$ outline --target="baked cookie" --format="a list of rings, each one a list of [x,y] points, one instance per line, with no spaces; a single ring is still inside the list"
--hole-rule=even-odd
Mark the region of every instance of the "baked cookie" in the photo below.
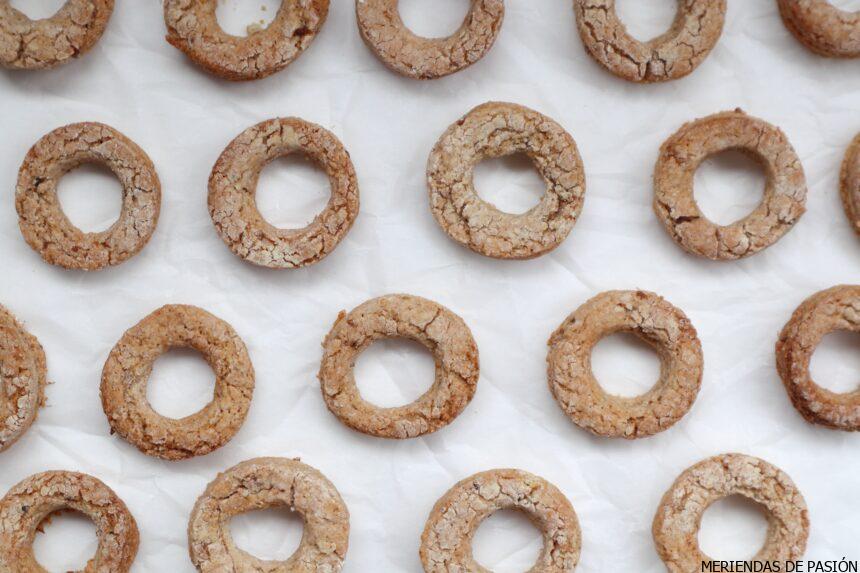
[[[851,58],[860,57],[860,11],[852,12],[840,9],[827,0],[778,0],[779,10],[785,25],[801,43],[817,54],[828,57]]]
[[[841,168],[840,185],[840,195],[846,215],[855,232],[860,234],[860,134],[852,142],[847,151]]]

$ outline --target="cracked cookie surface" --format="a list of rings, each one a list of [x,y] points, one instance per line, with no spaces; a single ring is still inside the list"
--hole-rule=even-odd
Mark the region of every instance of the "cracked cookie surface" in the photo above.
[[[558,247],[571,231],[582,209],[585,192],[585,177],[582,161],[573,138],[555,121],[526,107],[511,103],[491,102],[477,107],[448,128],[436,144],[428,160],[427,173],[431,210],[437,222],[452,239],[482,255],[503,259],[528,259],[543,255]],[[524,214],[505,213],[480,197],[474,187],[473,174],[475,166],[484,159],[510,155],[522,152],[531,159],[548,187],[539,204]]]
[[[568,317],[549,339],[548,380],[553,395],[568,417],[579,426],[599,436],[632,439],[649,436],[666,430],[682,418],[691,408],[699,391],[703,370],[703,359],[701,345],[694,327],[684,313],[654,293],[642,291],[606,291],[589,300]],[[631,332],[654,348],[662,362],[660,378],[653,388],[641,396],[630,398],[611,395],[604,391],[594,376],[591,366],[591,352],[600,339],[617,332]]]
[[[457,72],[473,64],[485,56],[493,46],[503,23],[505,8],[503,0],[471,0],[471,7],[461,27],[453,35],[442,38],[425,38],[412,33],[405,25],[400,16],[398,6],[400,0],[355,0],[358,25],[362,38],[372,51],[386,66],[402,75],[416,79],[435,79]]]
[[[87,564],[82,573],[127,573],[130,569],[138,550],[139,536],[136,522],[126,506],[109,487],[94,477],[80,473],[64,471],[50,471],[31,476],[14,486],[0,501],[0,571],[7,573],[45,573],[45,569],[39,565],[33,552],[33,541],[43,522],[56,512],[64,510],[73,510],[90,518],[95,525],[98,547],[95,555]]]
[[[542,533],[544,542],[538,561],[528,572],[535,573],[569,573],[575,570],[581,552],[581,531],[573,506],[560,490],[542,478],[517,469],[497,469],[476,474],[456,484],[436,503],[429,517],[421,539],[420,556],[425,573],[488,573],[487,569],[476,562],[472,553],[472,539],[480,524],[492,514],[501,510],[514,510],[523,512]]]
[[[742,454],[725,454],[707,459],[685,470],[663,497],[653,522],[652,533],[659,554],[670,573],[690,573],[702,571],[703,563],[711,562],[711,558],[702,553],[698,543],[698,535],[702,517],[710,505],[723,498],[733,495],[741,495],[759,504],[766,512],[769,525],[765,544],[751,561],[795,561],[803,555],[809,533],[808,511],[803,496],[787,474],[763,460]]]
[[[0,66],[12,69],[40,69],[49,68],[63,64],[86,53],[102,36],[114,8],[114,0],[68,0],[52,17],[34,20],[12,6],[9,0],[0,0]]]
[[[479,374],[478,350],[469,328],[459,316],[433,301],[409,295],[395,294],[369,300],[348,313],[341,312],[323,344],[324,352],[319,373],[323,397],[330,411],[349,427],[360,432],[377,437],[399,439],[413,438],[434,432],[450,423],[463,411],[475,393]],[[363,400],[356,385],[353,368],[358,355],[375,341],[388,338],[404,338],[416,341],[430,350],[435,360],[435,380],[428,391],[409,405],[391,408],[381,408]]]
[[[168,31],[166,39],[169,43],[183,52],[193,61],[211,73],[231,81],[244,81],[260,79],[282,70],[296,59],[313,41],[326,20],[329,8],[329,0],[283,0],[273,21],[265,29],[251,30],[247,38],[228,34],[220,27],[216,16],[217,0],[164,0],[164,18]]]
[[[675,242],[692,254],[715,260],[732,260],[750,256],[772,245],[791,229],[804,213],[807,191],[805,174],[799,158],[784,133],[767,122],[747,115],[740,110],[715,114],[686,124],[662,145],[654,174],[654,211]],[[718,225],[707,219],[695,201],[693,190],[695,172],[707,157],[729,150],[742,151],[758,162],[765,172],[766,180],[762,203],[747,216],[729,225]]]
[[[236,255],[255,265],[279,269],[296,268],[315,264],[332,252],[349,231],[358,215],[360,206],[357,178],[348,152],[332,133],[317,125],[297,118],[283,118],[264,121],[244,131],[231,142],[218,159],[210,175],[208,202],[210,215],[221,238]],[[279,229],[267,222],[258,211],[255,196],[261,170],[271,161],[294,152],[302,152],[327,174],[331,188],[331,196],[324,210],[306,227],[299,229]]]
[[[860,134],[854,139],[846,152],[842,165],[840,177],[840,195],[844,210],[854,231],[860,235]]]
[[[799,41],[812,51],[825,57],[855,58],[860,57],[860,11],[850,11],[839,9],[827,0],[778,0],[780,13],[786,26]]]
[[[726,0],[677,0],[678,7],[676,17],[669,31],[649,41],[640,41],[631,36],[616,13],[615,0],[574,0],[574,7],[581,40],[594,60],[615,75],[628,81],[652,83],[679,79],[691,73],[702,63],[712,50],[721,36],[726,16]]]
[[[860,431],[860,389],[845,393],[836,393],[819,386],[811,377],[809,366],[813,353],[825,335],[835,331],[860,332],[860,286],[840,285],[817,293],[806,299],[796,310],[781,332],[776,347],[776,365],[782,381],[795,408],[811,423],[846,431]]]
[[[111,352],[103,368],[101,387],[101,401],[111,428],[145,454],[169,460],[178,460],[207,454],[224,445],[237,433],[244,421],[249,409],[255,382],[254,371],[244,343],[229,324],[200,308],[186,305],[167,305],[155,311],[126,332]],[[155,360],[169,350],[176,348],[192,348],[203,355],[216,377],[213,400],[198,412],[180,419],[163,417],[153,409],[146,396],[146,388]]]
[[[44,136],[29,150],[19,171],[15,200],[21,233],[26,241],[46,262],[69,269],[96,270],[123,263],[141,251],[154,233],[160,213],[161,193],[160,183],[153,164],[145,152],[127,137],[107,125],[87,122],[68,125],[57,129]],[[86,162],[106,165],[118,179],[122,187],[122,207],[119,219],[107,231],[91,233],[83,232],[72,224],[63,212],[57,193],[58,183],[65,174]]]
[[[194,506],[188,526],[189,551],[191,559],[198,571],[206,573],[339,573],[348,550],[349,526],[349,512],[336,487],[317,470],[297,460],[282,458],[255,458],[241,463],[221,474],[211,482]],[[277,506],[284,506],[303,517],[304,529],[301,545],[287,561],[260,560],[235,546],[229,530],[229,520],[236,515]]]

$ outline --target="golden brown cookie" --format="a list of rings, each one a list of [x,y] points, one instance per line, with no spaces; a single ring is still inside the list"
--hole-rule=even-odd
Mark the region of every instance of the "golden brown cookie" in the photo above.
[[[847,151],[841,168],[840,187],[840,194],[845,212],[855,232],[860,234],[860,134],[852,142]]]
[[[549,339],[548,380],[553,396],[571,420],[581,427],[599,436],[633,439],[652,435],[670,428],[689,411],[697,396],[701,383],[703,364],[701,345],[694,327],[684,313],[654,293],[642,291],[606,291],[589,300],[568,317]],[[601,388],[591,369],[591,352],[599,340],[616,332],[630,332],[654,347],[661,361],[661,375],[654,387],[643,395],[633,398],[610,395]]]
[[[46,381],[46,359],[42,347],[36,338],[28,333],[8,310],[0,305],[0,452],[9,448],[26,432],[36,419],[39,407],[43,404]]]
[[[631,36],[616,13],[615,0],[573,0],[581,40],[594,60],[616,76],[632,82],[660,82],[678,79],[690,74],[705,60],[720,38],[725,20],[727,5],[726,0],[678,0],[677,16],[668,32],[648,41],[640,41]]]
[[[63,471],[50,471],[31,476],[13,487],[0,501],[0,571],[7,573],[46,573],[35,559],[32,546],[36,534],[43,522],[56,512],[64,510],[73,510],[90,518],[95,523],[98,542],[96,554],[88,563],[82,573],[125,573],[129,571],[137,553],[139,542],[139,535],[136,522],[126,506],[109,487],[96,478],[85,474]]]
[[[327,18],[330,0],[283,0],[274,20],[265,28],[253,31],[246,37],[239,37],[226,33],[219,25],[216,16],[217,0],[164,0],[164,17],[167,28],[167,41],[182,51],[197,64],[211,73],[231,81],[243,81],[261,79],[282,70],[296,59],[312,43]]]
[[[786,26],[800,42],[817,54],[828,57],[851,58],[860,57],[860,11],[852,12],[840,9],[827,0],[778,0],[781,16]]]
[[[431,433],[449,424],[463,411],[475,393],[479,372],[478,350],[470,330],[460,317],[435,302],[415,296],[398,294],[385,296],[367,301],[349,313],[341,312],[323,344],[324,352],[319,374],[323,396],[328,407],[343,423],[357,431],[377,437],[399,439],[412,438]],[[411,404],[394,408],[381,408],[363,400],[356,385],[353,369],[357,356],[375,341],[386,338],[404,338],[413,340],[425,346],[433,353],[436,364],[435,381],[427,392]]]
[[[748,257],[773,244],[789,231],[804,213],[807,189],[805,175],[799,158],[783,132],[765,121],[749,116],[740,110],[715,114],[686,124],[663,144],[654,174],[655,197],[653,204],[655,212],[673,239],[688,252],[714,260],[730,260]],[[694,173],[706,158],[727,150],[741,150],[760,163],[767,177],[762,203],[749,215],[729,225],[718,225],[706,218],[697,205],[693,193]]]
[[[812,354],[825,335],[838,330],[860,333],[860,286],[841,285],[817,293],[805,300],[795,311],[783,329],[776,345],[776,364],[783,383],[795,408],[811,423],[845,431],[860,431],[860,389],[847,393],[836,393],[817,385],[811,376],[809,369]]]
[[[19,171],[16,195],[16,204],[21,232],[27,242],[46,262],[70,269],[95,270],[122,263],[136,254],[147,244],[155,230],[160,213],[161,191],[159,179],[151,161],[145,152],[123,134],[104,124],[88,122],[68,125],[57,129],[44,136],[29,150]],[[123,188],[122,210],[119,218],[106,232],[86,233],[74,226],[64,214],[57,195],[57,185],[64,174],[85,163],[103,163],[117,176]]]
[[[63,64],[86,53],[102,36],[114,8],[114,0],[68,0],[52,17],[33,20],[12,6],[9,0],[0,0],[0,66],[13,69],[43,69]]]
[[[670,573],[691,573],[703,570],[703,564],[713,560],[702,553],[698,543],[698,535],[702,517],[710,505],[723,498],[733,495],[741,495],[761,505],[768,515],[769,526],[765,544],[751,561],[787,562],[799,559],[804,553],[809,532],[808,512],[804,498],[788,475],[761,459],[739,454],[725,454],[707,459],[685,470],[663,497],[654,519],[652,533],[659,554]]]
[[[303,267],[317,263],[333,251],[350,230],[359,212],[359,191],[355,172],[349,154],[334,134],[315,124],[296,118],[281,118],[262,122],[244,131],[229,144],[217,161],[210,176],[208,201],[210,214],[220,237],[236,255],[253,264],[278,269]],[[307,226],[301,229],[279,229],[264,220],[257,207],[255,196],[261,170],[271,161],[294,152],[302,152],[327,173],[331,187],[331,197],[325,209]]]
[[[169,460],[178,460],[207,454],[224,445],[238,432],[248,412],[255,383],[254,371],[244,343],[229,324],[198,307],[183,305],[167,305],[157,310],[127,331],[111,352],[103,369],[101,385],[101,401],[112,430],[130,442],[145,454]],[[166,418],[153,410],[146,397],[146,385],[156,359],[172,348],[191,348],[201,353],[216,375],[214,400],[198,412],[181,419]]]
[[[503,259],[527,259],[540,256],[558,247],[571,231],[581,211],[585,193],[585,176],[581,158],[573,138],[555,121],[526,107],[510,103],[490,102],[477,107],[447,129],[433,149],[427,167],[431,209],[439,225],[455,241],[485,256]],[[510,155],[522,152],[530,158],[546,183],[547,189],[539,204],[524,214],[517,215],[503,212],[479,196],[473,182],[473,168],[484,159]]]
[[[416,79],[436,79],[459,71],[473,64],[485,56],[492,47],[502,26],[505,11],[504,0],[470,0],[471,8],[460,28],[452,35],[442,38],[428,38],[417,36],[406,27],[400,16],[398,8],[399,0],[355,0],[358,25],[362,38],[378,58],[388,67],[399,74]]]
[[[476,474],[456,484],[435,504],[422,534],[420,556],[425,573],[482,572],[488,571],[476,562],[472,554],[472,539],[480,524],[493,513],[502,510],[522,511],[543,534],[544,544],[537,562],[529,571],[533,573],[571,573],[577,566],[581,548],[581,531],[573,506],[560,490],[542,478],[517,469],[497,469]]]
[[[205,573],[265,571],[271,573],[336,573],[340,571],[348,549],[349,527],[349,512],[335,486],[318,471],[300,461],[283,458],[258,458],[243,462],[221,474],[211,482],[194,506],[188,528],[189,550],[191,559],[198,571]],[[288,560],[280,562],[261,560],[236,547],[229,530],[229,522],[232,517],[248,512],[282,505],[299,514],[304,519],[304,532],[300,546]]]

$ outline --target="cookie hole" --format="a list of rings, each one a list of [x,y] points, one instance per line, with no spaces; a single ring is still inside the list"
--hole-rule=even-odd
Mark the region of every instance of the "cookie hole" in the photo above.
[[[854,12],[860,12],[860,0],[829,0],[832,5],[837,8],[845,11]]]
[[[61,7],[65,4],[67,0],[10,0],[9,4],[30,18],[34,20],[50,18],[59,11]]]
[[[833,392],[840,393],[848,393],[860,391],[860,378],[858,374],[860,370],[860,335],[854,332],[844,331],[836,331],[825,335],[811,357],[810,366],[810,373],[816,384]]]
[[[89,561],[96,553],[98,546],[95,524],[88,518],[79,512],[66,510],[49,515],[42,523],[40,527],[45,533],[35,535],[33,543],[34,556],[39,564],[48,571],[83,571]]]
[[[321,169],[304,154],[298,152],[274,159],[261,173],[256,194],[256,203],[262,217],[273,226],[282,229],[300,229],[310,224],[318,214],[324,210],[330,198],[331,192],[329,180]]]
[[[57,187],[57,195],[63,212],[72,224],[83,232],[92,233],[106,231],[119,219],[122,208],[122,185],[110,169],[103,165],[95,163],[86,163],[69,172],[59,180]]]
[[[416,35],[427,38],[439,38],[453,35],[458,30],[465,20],[470,9],[470,2],[463,0],[399,0],[398,7],[401,19],[406,27]]]
[[[474,185],[480,197],[500,210],[510,214],[523,214],[537,206],[545,193],[547,185],[536,169],[532,160],[524,152],[511,155],[483,160],[474,169]]]
[[[169,351],[156,360],[147,384],[146,393],[147,399],[154,410],[163,416],[175,419],[179,419],[198,412],[214,399],[214,374],[207,363],[197,351],[184,348],[177,348]]]
[[[386,408],[401,406],[417,400],[430,388],[435,378],[435,361],[428,349],[416,342],[406,339],[395,338],[376,341],[359,356],[355,365],[354,374],[359,391],[363,399],[379,407]]]
[[[638,0],[616,0],[616,13],[619,19],[624,25],[628,33],[637,40],[645,42],[658,37],[670,30],[678,12],[678,0],[650,0],[646,1]]]
[[[727,150],[707,158],[696,171],[694,187],[694,197],[704,215],[713,222],[719,225],[729,225],[749,215],[763,200],[766,177],[761,164],[750,155],[738,150]]]
[[[475,560],[484,567],[497,573],[520,573],[531,569],[539,559],[543,548],[543,537],[525,513],[515,510],[500,510],[489,516],[479,527],[473,537],[473,553]]]
[[[728,560],[747,560],[753,558],[762,548],[767,540],[768,522],[763,508],[757,503],[741,495],[732,495],[714,502],[704,513],[698,538],[702,552],[713,559]]]
[[[592,372],[606,393],[624,397],[636,397],[644,394],[654,387],[661,374],[661,362],[654,348],[636,335],[625,332],[619,332],[603,338],[593,348],[591,359]]]
[[[244,37],[267,28],[274,19],[281,4],[281,0],[218,0],[216,10],[216,17],[219,25],[224,32],[233,36]]]
[[[230,520],[229,527],[234,542],[238,548],[255,557],[262,560],[279,561],[287,561],[298,549],[303,535],[304,521],[300,514],[291,510],[287,507],[273,507],[237,515]]]

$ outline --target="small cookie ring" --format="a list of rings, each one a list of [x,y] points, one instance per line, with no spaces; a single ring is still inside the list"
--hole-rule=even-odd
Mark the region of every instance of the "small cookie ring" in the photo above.
[[[340,572],[347,553],[349,532],[349,512],[335,486],[318,471],[300,461],[281,458],[258,458],[243,462],[220,474],[208,486],[194,506],[188,526],[189,548],[191,559],[197,570],[203,572],[226,571],[268,571],[280,573]],[[285,506],[301,515],[304,521],[304,531],[300,546],[288,560],[282,562],[262,561],[235,546],[229,528],[229,520],[236,515],[277,506]]]
[[[448,128],[436,144],[428,160],[427,172],[431,209],[436,221],[452,239],[480,254],[498,259],[527,259],[540,256],[558,247],[571,231],[582,209],[585,192],[585,177],[582,161],[573,138],[555,121],[526,107],[510,103],[490,102],[477,107]],[[546,183],[547,189],[539,204],[524,214],[507,214],[480,198],[474,187],[473,168],[484,159],[510,155],[522,152],[530,158]]]
[[[139,534],[135,520],[122,500],[107,486],[99,480],[86,474],[64,471],[50,471],[31,476],[14,486],[0,501],[0,571],[15,573],[45,572],[36,560],[32,546],[35,535],[44,521],[56,512],[67,509],[73,510],[86,516],[94,522],[98,539],[98,546],[95,556],[90,560],[82,573],[110,572],[125,573],[129,571],[137,553],[139,542]]]
[[[114,0],[68,0],[52,17],[33,20],[11,5],[9,0],[0,0],[0,66],[12,69],[46,69],[63,64],[86,53],[101,37],[111,16],[114,6]]]
[[[16,204],[20,229],[26,241],[46,262],[69,269],[94,270],[123,263],[143,249],[154,233],[160,213],[161,191],[159,179],[150,158],[133,142],[115,129],[101,123],[78,123],[59,128],[42,137],[28,152],[19,171],[16,194]],[[123,189],[122,209],[119,219],[106,231],[87,234],[73,225],[63,212],[57,194],[58,181],[68,172],[85,163],[105,164],[118,177]]]
[[[409,295],[389,295],[367,301],[349,313],[341,312],[323,344],[324,352],[319,374],[323,396],[329,410],[348,426],[360,432],[377,437],[397,439],[413,438],[434,432],[447,425],[462,412],[475,393],[479,372],[478,350],[470,330],[460,317],[441,305],[426,299]],[[361,396],[355,382],[353,367],[359,354],[375,341],[387,338],[404,338],[413,340],[427,347],[434,355],[436,366],[434,383],[426,393],[410,404],[393,408],[380,408],[365,401]]]
[[[415,35],[403,23],[398,10],[399,0],[356,0],[356,15],[361,36],[370,49],[387,67],[404,76],[416,79],[435,79],[452,74],[468,67],[484,57],[492,47],[502,26],[505,10],[504,0],[472,0],[469,12],[460,28],[450,36],[442,38],[427,38]]]
[[[589,300],[568,317],[549,339],[548,380],[553,396],[571,420],[581,427],[599,436],[632,439],[649,436],[666,430],[682,418],[691,408],[699,391],[703,369],[703,359],[701,345],[694,327],[684,313],[656,294],[643,291],[607,291]],[[641,396],[629,398],[610,395],[601,388],[591,369],[591,351],[602,338],[617,332],[631,332],[655,348],[661,361],[661,377],[651,390]]]
[[[846,431],[860,431],[860,389],[846,393],[836,393],[817,385],[811,376],[809,369],[812,354],[825,335],[838,330],[852,332],[860,332],[860,286],[841,285],[817,293],[806,299],[796,310],[781,332],[776,348],[776,365],[783,383],[795,408],[811,423]]]
[[[167,305],[157,310],[127,331],[111,352],[103,369],[101,385],[101,400],[111,428],[145,454],[169,460],[178,460],[208,454],[226,443],[238,432],[248,412],[254,388],[254,371],[244,343],[229,324],[200,308],[184,305]],[[201,353],[215,373],[215,398],[198,412],[181,419],[166,418],[155,412],[146,397],[146,385],[156,359],[171,348],[191,348]]]
[[[840,187],[840,194],[845,212],[855,232],[860,234],[860,134],[852,142],[847,151],[841,168]]]
[[[860,57],[860,11],[850,11],[839,9],[827,0],[778,0],[780,13],[786,26],[799,41],[812,51],[824,57],[853,58]]]
[[[46,384],[46,359],[42,347],[36,338],[28,333],[8,310],[0,305],[0,452],[9,448],[26,432],[36,419],[38,411],[44,400],[44,392]]]
[[[425,573],[471,572],[488,571],[476,562],[472,553],[472,539],[480,524],[493,513],[502,510],[515,510],[524,512],[544,536],[543,548],[537,562],[529,571],[533,573],[569,573],[574,571],[579,560],[581,548],[581,530],[573,506],[560,490],[542,478],[517,469],[497,469],[476,474],[456,484],[436,503],[430,515],[421,538],[420,556]]]
[[[773,562],[795,561],[804,554],[809,533],[808,510],[803,496],[787,474],[761,459],[741,454],[725,454],[707,459],[685,470],[664,495],[653,521],[652,534],[659,554],[670,573],[686,573],[703,570],[703,564],[713,560],[701,552],[698,541],[699,528],[703,514],[714,502],[732,495],[741,495],[763,506],[767,514],[769,523],[767,537],[763,547],[750,561]]]
[[[217,0],[164,0],[164,18],[168,32],[166,38],[169,43],[183,52],[193,61],[211,73],[230,81],[246,81],[264,78],[283,69],[300,56],[316,37],[327,18],[330,0],[283,0],[274,20],[264,29],[250,32],[247,37],[239,37],[226,33],[218,23],[216,15]]]
[[[705,60],[720,38],[724,26],[727,6],[726,0],[678,0],[677,15],[669,31],[644,43],[631,36],[617,14],[614,0],[573,0],[580,37],[588,52],[594,60],[616,76],[632,82],[652,83],[679,79],[691,73]]]
[[[804,213],[807,189],[805,175],[799,158],[783,132],[765,121],[748,116],[740,110],[712,115],[686,124],[663,144],[654,174],[655,196],[653,206],[656,214],[676,243],[692,254],[715,260],[730,260],[748,257],[773,244],[789,231]],[[696,170],[707,157],[729,150],[738,150],[748,154],[762,165],[767,175],[762,203],[743,219],[726,226],[718,225],[707,219],[696,203],[693,193],[693,183]]]
[[[278,269],[297,268],[317,263],[333,251],[350,230],[359,212],[359,191],[355,171],[348,152],[334,134],[315,124],[296,118],[284,118],[265,121],[244,131],[229,144],[217,161],[210,176],[208,202],[210,215],[221,238],[236,255],[255,265]],[[324,210],[307,226],[301,229],[279,229],[264,220],[257,207],[255,197],[260,172],[270,161],[295,152],[302,152],[327,173],[331,187],[331,197]]]

